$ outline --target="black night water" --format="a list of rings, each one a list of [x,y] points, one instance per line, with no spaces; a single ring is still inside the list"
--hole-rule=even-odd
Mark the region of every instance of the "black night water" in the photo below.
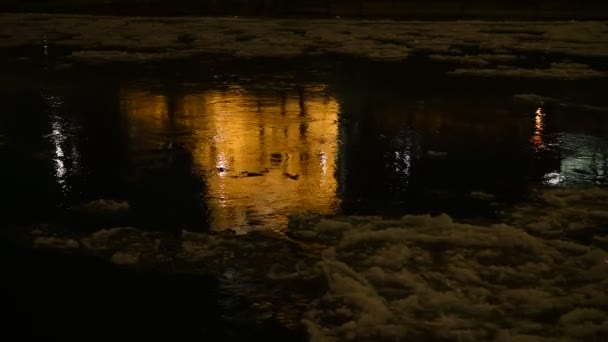
[[[288,213],[305,210],[323,214],[394,215],[445,212],[464,219],[490,215],[499,208],[524,199],[532,188],[543,186],[608,183],[608,103],[596,94],[606,86],[606,80],[560,81],[452,78],[444,76],[443,66],[421,59],[403,63],[379,63],[343,58],[324,58],[293,60],[232,60],[209,58],[202,61],[148,65],[69,67],[20,61],[5,66],[1,83],[1,174],[5,219],[13,223],[70,222],[69,207],[99,199],[126,200],[132,209],[122,224],[155,230],[235,230],[238,234],[253,230],[284,230]]]

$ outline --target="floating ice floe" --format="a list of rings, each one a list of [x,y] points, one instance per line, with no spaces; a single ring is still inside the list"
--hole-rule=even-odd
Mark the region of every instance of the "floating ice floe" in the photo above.
[[[568,101],[550,97],[534,94],[516,94],[512,96],[514,103],[519,104],[533,104],[537,105],[541,103],[548,105],[554,105],[595,112],[608,112],[608,107],[597,106],[593,105],[585,104],[573,103]]]
[[[487,193],[480,191],[474,191],[470,193],[470,197],[474,199],[485,201],[491,201],[495,199],[496,197],[495,195]]]
[[[427,152],[427,156],[432,159],[444,159],[447,157],[448,153],[443,151],[439,151],[429,150]]]
[[[125,201],[119,201],[103,199],[98,199],[85,204],[79,205],[72,207],[73,210],[86,214],[97,215],[110,215],[123,214],[129,210],[129,203]]]
[[[596,70],[587,65],[578,63],[552,63],[549,68],[524,68],[506,65],[499,65],[493,68],[461,68],[448,72],[448,75],[455,76],[469,76],[492,77],[527,78],[550,79],[570,80],[579,79],[602,78],[608,77],[608,73]]]
[[[75,249],[80,247],[80,244],[76,240],[68,238],[57,237],[49,236],[42,236],[34,239],[33,244],[35,248],[61,249]]]

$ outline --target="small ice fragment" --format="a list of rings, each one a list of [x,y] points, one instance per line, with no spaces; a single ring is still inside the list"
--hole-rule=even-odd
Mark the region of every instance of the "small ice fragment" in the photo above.
[[[44,248],[67,249],[74,249],[79,248],[79,243],[72,239],[61,238],[55,237],[39,237],[34,240],[34,247],[39,248]]]
[[[438,159],[447,157],[447,152],[437,151],[432,150],[428,150],[427,153],[427,155],[429,158]]]
[[[140,258],[140,254],[139,252],[131,251],[118,251],[112,255],[111,260],[114,263],[120,265],[133,265],[138,263]]]
[[[492,194],[487,193],[479,191],[474,191],[470,193],[470,197],[474,199],[485,201],[490,201],[495,199],[495,196]]]

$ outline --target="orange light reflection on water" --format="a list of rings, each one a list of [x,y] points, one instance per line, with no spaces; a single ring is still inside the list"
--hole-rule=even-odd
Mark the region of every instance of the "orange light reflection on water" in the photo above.
[[[229,229],[246,230],[253,226],[277,226],[286,224],[286,215],[295,210],[307,210],[330,214],[337,206],[336,191],[337,183],[335,178],[338,130],[337,123],[339,108],[337,101],[326,93],[323,86],[309,87],[280,94],[275,92],[253,92],[238,86],[233,86],[227,89],[190,92],[170,97],[127,86],[122,91],[122,109],[128,118],[130,143],[144,149],[153,148],[158,136],[169,136],[171,141],[189,147],[195,170],[204,175],[207,186],[206,200],[212,216],[212,224],[215,229]]]
[[[544,118],[545,114],[542,109],[542,107],[538,107],[535,113],[535,123],[534,132],[531,140],[535,152],[541,152],[545,148],[544,135]]]

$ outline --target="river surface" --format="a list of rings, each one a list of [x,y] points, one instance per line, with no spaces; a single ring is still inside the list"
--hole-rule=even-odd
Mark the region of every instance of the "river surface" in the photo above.
[[[129,202],[130,214],[119,223],[155,230],[233,230],[240,234],[253,230],[284,230],[289,213],[301,211],[330,214],[399,216],[408,213],[442,213],[469,218],[492,216],[500,208],[522,200],[538,186],[603,185],[608,184],[608,100],[596,95],[608,85],[605,79],[562,81],[453,77],[445,76],[445,67],[422,57],[398,63],[371,62],[347,57],[315,57],[296,59],[236,59],[212,57],[192,61],[127,65],[79,66],[56,65],[40,56],[27,60],[7,62],[0,78],[0,159],[0,177],[6,220],[17,223],[70,221],[68,208],[100,198]]]
[[[213,55],[153,61],[145,43],[131,55],[114,46],[78,53],[85,60],[74,59],[68,43],[57,47],[43,38],[39,45],[4,48],[0,60],[0,235],[17,244],[0,247],[9,285],[8,326],[38,337],[80,336],[98,328],[100,322],[111,328],[103,332],[113,337],[126,326],[134,335],[241,340],[255,336],[280,340],[314,338],[316,332],[370,340],[388,333],[386,339],[465,340],[459,320],[444,319],[445,308],[452,308],[476,329],[470,340],[495,340],[497,321],[506,332],[525,336],[598,338],[605,330],[581,331],[577,308],[596,308],[605,316],[606,230],[605,191],[608,180],[608,100],[601,92],[608,87],[604,57],[576,56],[575,64],[560,52],[544,56],[525,51],[516,56],[502,55],[434,55],[412,52],[405,61],[375,61],[344,55],[272,58],[241,58]],[[411,298],[440,298],[422,311]],[[572,51],[572,41],[546,41],[546,46],[558,45]],[[511,279],[521,279],[522,292],[511,292]],[[392,301],[403,311],[377,310]],[[465,70],[454,72],[459,63],[479,62]],[[517,321],[527,309],[534,324]],[[102,43],[83,37],[87,50]],[[388,321],[409,330],[399,331],[382,325]],[[203,24],[200,37],[216,37]],[[433,311],[441,324],[428,325]],[[140,32],[142,39],[164,30]],[[310,46],[327,48],[322,39]],[[56,315],[56,308],[64,308],[68,315]],[[394,219],[407,214],[433,214]],[[515,65],[497,65],[505,58]],[[480,302],[483,310],[468,310]],[[499,309],[485,311],[491,302]],[[322,221],[317,214],[334,216]],[[231,36],[221,41],[240,42]],[[360,216],[379,215],[387,220]],[[395,52],[385,46],[384,55]]]

